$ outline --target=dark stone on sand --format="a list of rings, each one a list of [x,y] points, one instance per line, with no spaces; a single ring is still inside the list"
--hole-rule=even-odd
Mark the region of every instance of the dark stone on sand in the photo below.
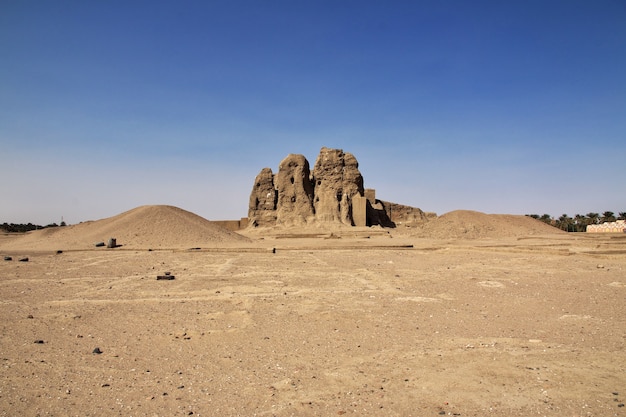
[[[160,275],[155,278],[158,280],[174,280],[175,278],[175,276],[173,275]]]
[[[37,344],[43,344],[45,343],[44,340],[35,340],[34,343]]]
[[[95,246],[98,247],[104,247],[105,245],[105,243],[103,242],[99,242],[95,243]]]
[[[56,254],[61,254],[64,252],[62,250],[58,250],[57,249]]]
[[[27,257],[22,257],[24,258],[20,258],[19,261],[20,262],[28,262],[29,260],[29,258]]]
[[[4,260],[7,261],[12,261],[12,257],[10,256],[4,256]]]
[[[97,347],[91,352],[94,354],[101,354],[103,353],[99,347]]]

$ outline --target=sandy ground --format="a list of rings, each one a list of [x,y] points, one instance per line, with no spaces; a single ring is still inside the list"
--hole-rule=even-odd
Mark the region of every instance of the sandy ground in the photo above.
[[[572,234],[491,239],[423,239],[403,234],[371,231],[358,234],[265,235],[257,233],[237,247],[197,249],[156,250],[92,248],[68,251],[9,249],[12,237],[0,236],[0,255],[12,255],[13,261],[0,261],[0,365],[0,416],[52,416],[265,416],[348,415],[371,416],[626,416],[626,236]],[[167,271],[175,280],[156,280]]]

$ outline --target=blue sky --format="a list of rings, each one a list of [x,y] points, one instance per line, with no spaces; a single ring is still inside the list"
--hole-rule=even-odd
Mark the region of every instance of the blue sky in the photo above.
[[[622,0],[426,1],[34,1],[4,0],[0,5],[0,202],[0,222],[71,223],[108,217],[143,204],[172,204],[212,220],[244,217],[255,175],[265,166],[277,171],[280,160],[290,153],[305,154],[312,167],[321,147],[340,148],[357,156],[367,188],[376,188],[378,198],[441,213],[459,209],[497,213],[554,215],[626,210],[626,4]]]

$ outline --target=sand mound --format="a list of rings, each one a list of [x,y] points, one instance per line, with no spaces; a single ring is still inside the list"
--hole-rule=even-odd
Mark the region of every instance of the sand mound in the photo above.
[[[413,233],[417,236],[436,239],[447,239],[451,238],[462,239],[493,238],[519,237],[521,236],[559,234],[567,233],[533,218],[521,215],[487,214],[479,212],[463,210],[456,210],[429,221]]]
[[[15,238],[3,245],[3,250],[61,250],[93,248],[96,242],[107,242],[109,238],[115,238],[123,248],[146,249],[209,247],[226,246],[248,242],[249,239],[226,229],[197,215],[173,206],[158,205],[154,206],[141,206],[113,217],[95,221],[84,222],[77,225],[33,231],[20,238]]]

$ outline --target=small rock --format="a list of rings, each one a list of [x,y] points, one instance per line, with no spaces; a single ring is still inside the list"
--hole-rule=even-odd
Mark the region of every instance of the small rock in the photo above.
[[[91,352],[94,354],[101,354],[103,353],[99,347],[97,347]]]
[[[44,340],[35,340],[34,343],[37,344],[43,344],[45,343]]]
[[[618,407],[620,407],[620,408],[625,406],[624,403],[620,403],[619,405],[618,403]]]
[[[20,258],[19,261],[20,262],[28,262],[29,260],[29,258],[27,257],[22,257],[24,258]]]
[[[155,278],[158,280],[174,280],[175,278],[175,276],[173,275],[160,275]]]
[[[95,243],[95,246],[98,247],[104,247],[105,245],[105,243],[103,242],[99,242]]]
[[[604,269],[605,267],[604,265],[600,264],[598,264],[597,267],[599,269]]]
[[[58,250],[57,249],[56,254],[61,254],[64,252],[62,250]]]
[[[4,260],[7,261],[12,261],[12,257],[10,256],[4,256]]]
[[[105,383],[100,386],[102,387],[108,387],[111,385],[107,383]]]
[[[30,314],[26,317],[29,319],[33,319],[35,317],[31,314]]]

